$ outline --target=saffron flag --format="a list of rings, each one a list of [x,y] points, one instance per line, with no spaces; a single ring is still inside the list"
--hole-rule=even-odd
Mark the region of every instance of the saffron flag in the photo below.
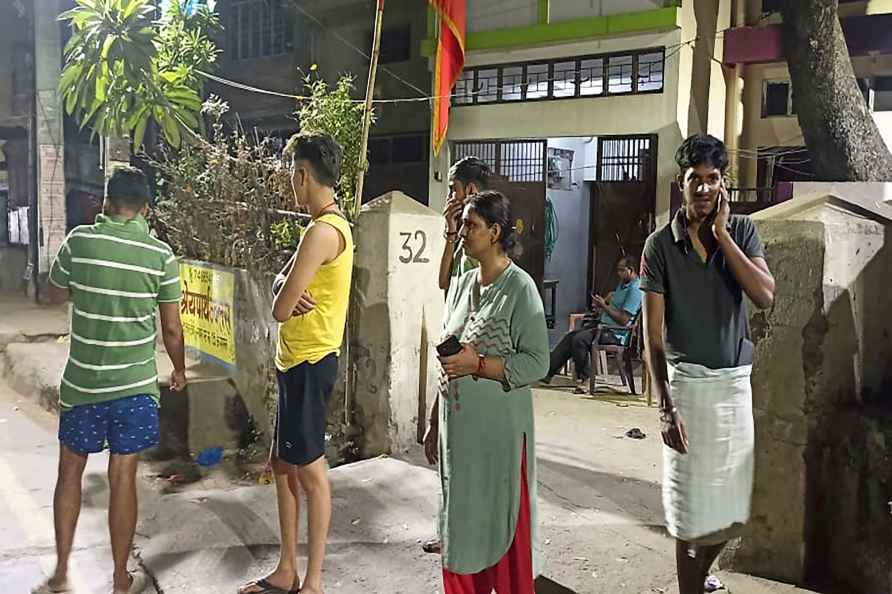
[[[463,69],[465,58],[466,0],[429,0],[430,5],[436,10],[440,21],[440,28],[435,67],[432,130],[432,142],[435,155],[439,153],[447,134],[451,94],[453,88]]]

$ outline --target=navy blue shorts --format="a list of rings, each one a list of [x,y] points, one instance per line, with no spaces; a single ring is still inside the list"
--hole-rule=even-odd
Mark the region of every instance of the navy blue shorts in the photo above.
[[[324,455],[325,435],[327,415],[327,404],[337,380],[338,366],[338,357],[331,353],[315,364],[307,362],[298,365],[285,372],[277,371],[279,395],[276,429],[277,458],[290,464],[301,466],[310,464]]]
[[[60,420],[59,437],[60,442],[71,451],[82,454],[100,453],[107,446],[112,453],[121,455],[134,454],[155,446],[159,443],[160,435],[158,404],[152,396],[143,394],[97,404],[76,406],[62,412]]]

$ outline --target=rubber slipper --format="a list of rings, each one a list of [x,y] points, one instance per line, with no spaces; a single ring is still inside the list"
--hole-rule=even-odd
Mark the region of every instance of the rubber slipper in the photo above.
[[[253,586],[262,588],[259,590],[252,591],[246,594],[298,594],[300,590],[291,591],[275,586],[263,578],[245,585],[238,590],[240,591],[244,588],[249,588]]]

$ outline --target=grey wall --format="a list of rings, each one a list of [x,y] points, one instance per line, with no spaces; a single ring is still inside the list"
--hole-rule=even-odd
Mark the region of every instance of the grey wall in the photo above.
[[[558,220],[558,240],[550,260],[545,262],[545,279],[559,281],[557,292],[557,312],[555,328],[549,332],[552,345],[568,330],[568,318],[570,313],[583,312],[587,307],[587,278],[590,214],[591,182],[583,182],[584,176],[585,151],[592,146],[586,144],[587,137],[548,139],[548,147],[575,151],[573,164],[572,181],[578,185],[569,191],[547,189],[546,193],[554,205]]]

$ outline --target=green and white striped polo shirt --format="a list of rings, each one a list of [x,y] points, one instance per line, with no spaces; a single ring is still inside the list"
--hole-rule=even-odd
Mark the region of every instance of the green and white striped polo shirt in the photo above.
[[[67,236],[51,268],[49,280],[58,287],[70,290],[72,306],[69,358],[61,382],[60,403],[63,408],[109,401],[140,394],[159,396],[157,370],[155,360],[156,330],[156,313],[159,303],[179,302],[181,294],[177,259],[168,245],[150,236],[147,222],[140,216],[133,219],[100,215],[94,225],[78,226]]]

